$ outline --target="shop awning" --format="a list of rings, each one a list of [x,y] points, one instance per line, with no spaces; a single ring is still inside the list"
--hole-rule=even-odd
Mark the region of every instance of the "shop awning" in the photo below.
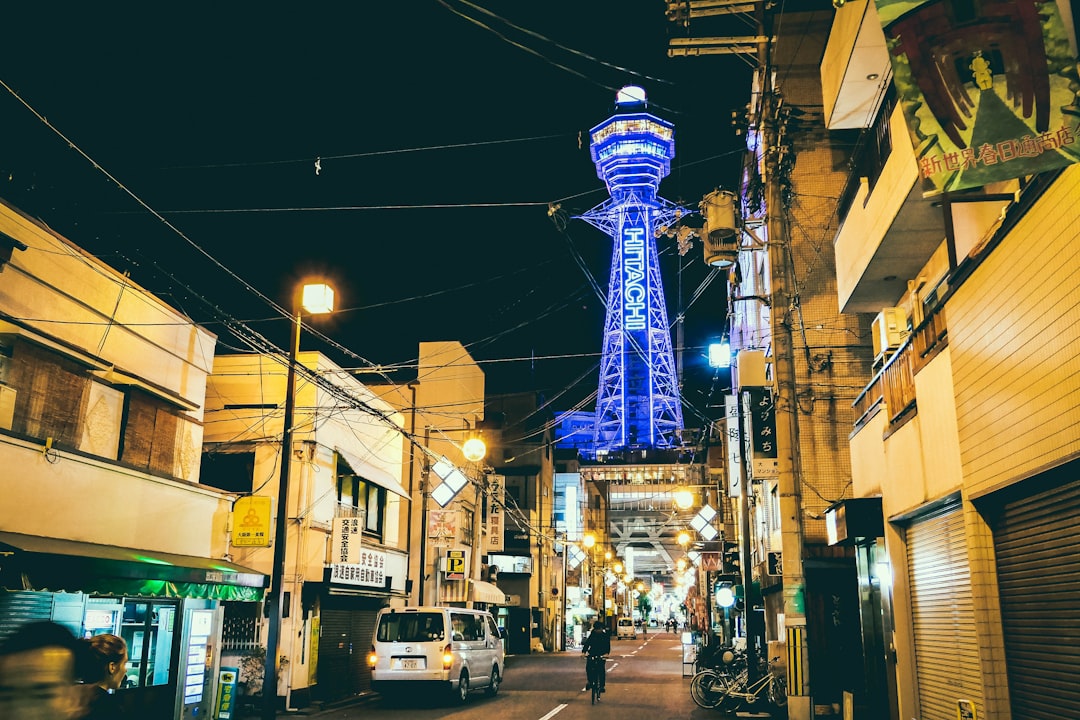
[[[411,500],[409,493],[391,473],[373,467],[369,464],[363,463],[358,456],[340,447],[335,447],[335,452],[340,455],[355,473],[364,478],[407,500]]]
[[[484,581],[474,580],[468,580],[469,587],[468,592],[469,600],[476,602],[482,602],[491,604],[506,605],[506,594],[499,588],[493,584]]]
[[[223,560],[119,547],[0,531],[0,587],[10,590],[62,591],[119,596],[176,597],[247,601],[261,601],[267,577],[255,571]]]

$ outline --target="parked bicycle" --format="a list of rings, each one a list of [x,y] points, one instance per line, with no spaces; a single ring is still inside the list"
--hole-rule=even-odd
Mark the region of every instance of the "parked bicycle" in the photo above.
[[[691,683],[691,697],[701,707],[716,709],[726,713],[732,713],[741,710],[755,710],[764,708],[775,711],[785,707],[787,702],[785,677],[776,674],[772,663],[765,664],[759,670],[759,678],[749,683],[744,658],[741,667],[735,658],[726,658],[727,662],[704,668],[693,676]]]
[[[751,684],[745,675],[735,682],[729,685],[715,707],[725,712],[748,711],[763,709],[775,712],[785,708],[787,703],[786,678],[783,674],[778,674],[773,663],[779,658],[774,658],[768,665],[765,672]]]
[[[700,653],[697,665],[699,669],[691,681],[691,697],[700,707],[711,708],[717,707],[726,694],[729,687],[740,682],[745,684],[746,672],[746,658],[743,652],[723,647],[707,647]]]

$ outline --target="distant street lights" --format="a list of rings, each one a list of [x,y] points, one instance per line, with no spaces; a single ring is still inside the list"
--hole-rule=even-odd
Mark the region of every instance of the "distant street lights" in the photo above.
[[[276,523],[273,537],[274,549],[270,588],[267,597],[268,630],[263,682],[263,720],[274,720],[277,713],[277,664],[283,605],[287,530],[287,516],[296,384],[295,371],[299,346],[303,310],[312,315],[327,313],[333,311],[334,291],[326,284],[308,284],[303,286],[298,298],[294,298],[285,394]]]

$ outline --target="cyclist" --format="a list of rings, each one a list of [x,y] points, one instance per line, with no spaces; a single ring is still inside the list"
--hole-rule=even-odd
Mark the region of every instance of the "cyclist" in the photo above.
[[[610,636],[603,621],[596,620],[592,630],[582,645],[582,653],[588,656],[586,665],[588,686],[591,690],[594,682],[598,682],[601,694],[606,691],[606,670],[605,663],[602,658],[611,652]],[[593,677],[594,672],[593,667],[597,670],[597,677]]]

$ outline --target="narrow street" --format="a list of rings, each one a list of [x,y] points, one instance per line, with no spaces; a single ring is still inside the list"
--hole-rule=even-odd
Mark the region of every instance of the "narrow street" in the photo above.
[[[495,698],[488,698],[481,692],[473,693],[465,705],[456,705],[443,698],[422,698],[392,703],[379,699],[356,705],[315,713],[310,716],[328,720],[363,719],[368,720],[433,720],[437,718],[452,718],[456,720],[489,720],[495,717],[508,720],[602,720],[720,718],[716,712],[696,707],[689,694],[690,677],[682,677],[680,635],[659,630],[653,631],[636,639],[613,640],[607,668],[607,691],[597,705],[592,705],[585,684],[584,660],[577,651],[508,657],[504,684]]]

